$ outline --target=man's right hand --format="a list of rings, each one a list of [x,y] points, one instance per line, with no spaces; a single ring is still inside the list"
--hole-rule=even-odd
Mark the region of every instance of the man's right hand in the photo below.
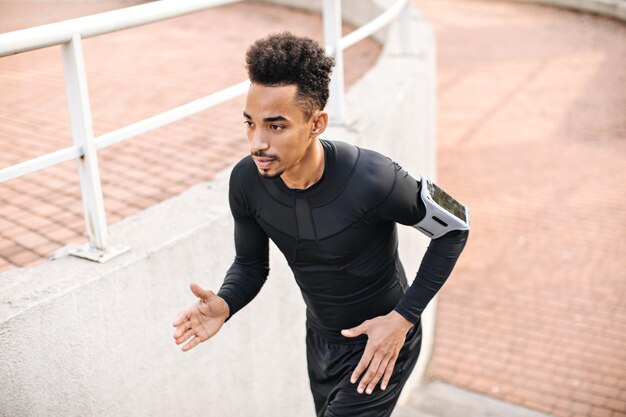
[[[197,303],[181,312],[173,323],[176,330],[173,336],[177,345],[187,342],[182,348],[182,351],[188,351],[200,343],[206,341],[218,332],[229,315],[229,308],[227,303],[223,299],[212,292],[213,291],[203,289],[195,283],[191,283],[190,288],[194,295],[199,298]]]

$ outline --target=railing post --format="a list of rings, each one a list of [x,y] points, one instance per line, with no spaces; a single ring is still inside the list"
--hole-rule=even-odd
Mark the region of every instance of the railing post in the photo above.
[[[412,47],[411,38],[411,0],[406,0],[403,9],[400,13],[400,27],[401,37],[402,53],[407,54],[411,53],[411,45]]]
[[[107,228],[100,177],[92,124],[92,119],[86,79],[81,39],[80,34],[75,34],[70,42],[62,45],[62,55],[66,92],[71,121],[74,144],[82,149],[82,156],[77,159],[86,228],[90,243],[70,251],[71,254],[96,261],[103,262],[127,250],[121,247],[107,248]]]
[[[333,71],[330,86],[330,95],[327,108],[329,113],[331,125],[340,125],[345,124],[344,84],[343,51],[340,46],[340,41],[342,33],[341,0],[324,0],[323,7],[324,44],[332,48],[332,54],[335,60],[335,67]]]

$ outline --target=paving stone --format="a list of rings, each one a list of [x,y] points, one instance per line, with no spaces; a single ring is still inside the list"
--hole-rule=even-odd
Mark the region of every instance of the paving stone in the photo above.
[[[68,242],[76,236],[78,231],[61,226],[57,226],[53,228],[45,231],[42,231],[42,235],[49,239],[50,242],[59,243],[64,243]]]
[[[593,417],[610,417],[613,413],[612,411],[604,408],[594,407],[591,412],[590,416]]]
[[[15,236],[12,239],[17,243],[24,247],[29,248],[39,246],[43,244],[47,243],[47,239],[36,233],[32,232],[28,232],[28,233]]]
[[[13,264],[20,266],[24,266],[32,262],[32,261],[41,259],[41,256],[34,252],[27,250],[22,250],[12,255],[8,256],[7,260]]]
[[[35,252],[43,257],[47,258],[49,256],[55,251],[61,247],[61,245],[60,244],[52,243],[47,243],[45,244],[34,248],[34,252]]]
[[[622,401],[614,399],[609,399],[607,403],[606,402],[606,407],[617,412],[622,412],[626,411],[626,401]]]

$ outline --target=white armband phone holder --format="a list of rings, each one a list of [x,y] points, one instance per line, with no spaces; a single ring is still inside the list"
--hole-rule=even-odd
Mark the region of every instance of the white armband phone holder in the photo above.
[[[470,230],[470,222],[469,211],[467,207],[452,197],[440,188],[433,182],[422,177],[421,182],[421,190],[420,197],[425,206],[426,212],[424,218],[419,222],[412,226],[420,231],[432,239],[436,239],[453,230]]]

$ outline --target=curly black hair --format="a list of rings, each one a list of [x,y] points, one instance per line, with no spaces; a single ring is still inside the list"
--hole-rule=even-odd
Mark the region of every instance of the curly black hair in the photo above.
[[[308,119],[314,111],[324,109],[329,95],[330,76],[335,59],[326,55],[324,49],[315,41],[307,37],[298,37],[286,31],[281,33],[273,34],[258,40],[250,46],[246,54],[246,61],[248,73],[251,82],[267,86],[297,85],[296,100]]]

